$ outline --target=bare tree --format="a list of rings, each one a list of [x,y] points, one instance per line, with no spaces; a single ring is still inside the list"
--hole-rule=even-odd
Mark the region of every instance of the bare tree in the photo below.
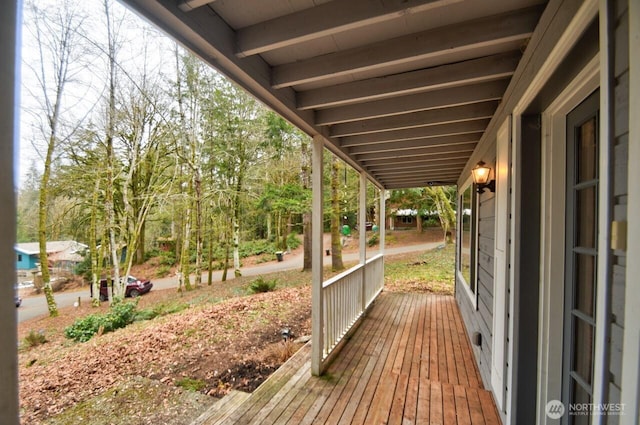
[[[30,3],[27,9],[29,20],[32,24],[32,33],[38,46],[39,61],[36,65],[26,64],[33,72],[40,90],[41,108],[46,120],[40,130],[46,141],[43,169],[39,192],[38,215],[38,237],[40,248],[40,263],[43,285],[50,316],[57,316],[58,312],[51,285],[47,252],[47,214],[49,185],[56,146],[74,131],[68,129],[64,135],[62,117],[65,99],[65,92],[76,76],[77,72],[83,67],[81,38],[80,34],[84,18],[72,2],[66,1],[53,8],[41,9],[34,3]]]

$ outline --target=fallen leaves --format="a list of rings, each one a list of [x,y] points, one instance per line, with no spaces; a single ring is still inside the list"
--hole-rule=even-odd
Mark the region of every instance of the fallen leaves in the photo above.
[[[220,397],[233,388],[252,391],[280,365],[268,356],[271,345],[281,344],[280,330],[286,326],[299,336],[310,332],[310,296],[308,287],[296,287],[244,297],[235,298],[215,304],[208,304],[147,322],[136,323],[124,329],[97,337],[87,343],[71,344],[67,341],[56,341],[20,354],[20,388],[22,417],[23,423],[38,424],[81,402],[96,397],[134,377],[139,377],[172,386],[178,380],[187,377],[204,381],[207,385],[203,393]]]

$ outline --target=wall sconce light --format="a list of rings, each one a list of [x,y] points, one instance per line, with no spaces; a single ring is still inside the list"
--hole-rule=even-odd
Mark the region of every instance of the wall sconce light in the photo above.
[[[489,180],[491,169],[490,167],[486,166],[484,162],[480,161],[472,170],[473,179],[477,186],[477,193],[484,193],[485,189],[489,189],[490,192],[495,192],[495,180]]]

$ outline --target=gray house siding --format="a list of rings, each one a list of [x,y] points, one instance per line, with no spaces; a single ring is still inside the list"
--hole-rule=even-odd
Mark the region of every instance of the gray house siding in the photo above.
[[[474,352],[484,384],[488,388],[490,388],[491,378],[491,357],[493,317],[493,296],[494,278],[493,280],[495,209],[495,194],[487,191],[482,194],[477,194],[477,212],[478,216],[477,229],[477,240],[476,244],[478,265],[476,275],[476,283],[477,309],[474,308],[473,304],[464,288],[457,287],[465,284],[456,280],[456,296],[469,336],[478,331],[482,336],[481,346],[473,346]],[[493,159],[484,161],[489,164],[494,163]]]
[[[613,38],[613,103],[614,107],[612,119],[613,125],[613,133],[609,142],[612,156],[613,167],[609,175],[612,180],[612,220],[617,221],[627,221],[628,149],[629,123],[629,29],[628,0],[617,0],[613,4],[615,21],[611,30]],[[622,372],[622,358],[624,323],[624,304],[626,265],[626,251],[614,250],[610,253],[610,263],[612,267],[612,274],[609,279],[610,284],[609,291],[610,296],[609,307],[611,321],[609,331],[609,372],[608,399],[611,403],[620,403]],[[619,417],[611,414],[607,419],[608,424],[619,424]]]

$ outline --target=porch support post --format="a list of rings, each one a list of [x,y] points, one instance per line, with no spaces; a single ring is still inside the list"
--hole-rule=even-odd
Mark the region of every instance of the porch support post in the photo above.
[[[17,126],[15,99],[17,98],[16,93],[17,72],[16,67],[17,25],[18,1],[5,1],[0,3],[0,50],[4,54],[0,65],[0,97],[0,135],[0,214],[3,218],[3,224],[0,228],[0,268],[3,272],[5,281],[0,286],[0,339],[5,347],[0,353],[0,423],[10,425],[19,424],[18,403],[18,387],[16,319],[17,315],[14,299],[14,289],[11,283],[15,281],[16,256],[14,248],[16,230],[15,215],[13,147]]]
[[[324,335],[323,322],[324,312],[323,293],[322,289],[323,285],[323,154],[324,144],[322,136],[314,136],[312,144],[312,239],[312,338],[311,371],[316,377],[322,373],[322,359]]]
[[[359,262],[362,266],[366,264],[366,209],[367,179],[364,172],[360,172],[359,191],[358,230],[359,228]],[[362,267],[362,283],[361,306],[361,310],[364,311],[366,307],[366,291],[365,289],[367,284],[366,279],[366,267]]]
[[[640,323],[637,316],[640,309],[640,286],[637,279],[640,274],[640,262],[636,260],[640,257],[640,169],[635,162],[640,156],[640,122],[638,118],[640,114],[640,57],[637,53],[637,47],[640,42],[640,3],[635,0],[629,0],[629,61],[629,107],[628,188],[627,235],[626,270],[624,336],[622,366],[621,401],[624,405],[624,415],[620,416],[620,423],[637,425],[640,420],[638,401],[640,397]]]
[[[379,253],[384,254],[385,247],[386,227],[386,189],[380,189],[380,216],[379,231],[380,249]]]

